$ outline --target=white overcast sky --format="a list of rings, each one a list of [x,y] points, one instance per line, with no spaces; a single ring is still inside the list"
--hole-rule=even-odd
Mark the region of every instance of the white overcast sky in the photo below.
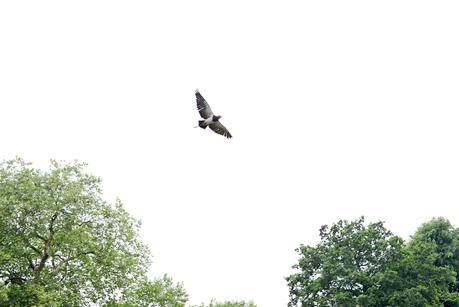
[[[86,1],[2,1],[0,5],[0,160],[18,155],[40,167],[47,167],[50,158],[69,161],[76,159],[89,163],[88,171],[102,177],[105,196],[110,202],[119,197],[131,214],[143,221],[142,236],[154,254],[151,276],[168,273],[177,281],[183,281],[192,304],[215,299],[252,299],[261,307],[285,306],[289,298],[285,279],[298,257],[293,250],[301,244],[317,244],[319,226],[365,215],[368,221],[384,220],[389,229],[407,239],[421,223],[440,215],[459,227],[459,4],[455,1]],[[229,140],[203,129],[193,129],[198,119],[194,95],[197,87],[234,136]]]

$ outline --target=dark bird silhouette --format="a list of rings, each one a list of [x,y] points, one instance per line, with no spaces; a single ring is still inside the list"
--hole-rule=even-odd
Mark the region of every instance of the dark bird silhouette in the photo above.
[[[198,121],[198,126],[204,129],[208,127],[216,133],[224,136],[231,139],[232,136],[228,130],[227,130],[223,124],[218,120],[223,116],[215,115],[207,102],[200,93],[197,88],[195,92],[196,98],[197,106],[200,116],[204,119]]]

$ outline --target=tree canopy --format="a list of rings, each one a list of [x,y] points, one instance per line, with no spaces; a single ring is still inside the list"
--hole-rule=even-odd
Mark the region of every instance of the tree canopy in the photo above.
[[[0,236],[0,306],[88,306],[95,304],[102,306],[121,306],[126,304],[132,306],[184,306],[188,297],[181,284],[174,285],[168,276],[150,282],[145,276],[151,260],[147,247],[140,240],[138,234],[140,223],[128,214],[119,200],[112,204],[107,203],[101,196],[100,179],[83,171],[85,164],[79,163],[61,164],[53,160],[50,169],[45,172],[33,168],[18,157],[17,159],[0,164],[0,232],[4,235]]]
[[[217,302],[216,300],[212,300],[209,304],[205,305],[204,303],[198,306],[193,306],[196,307],[256,307],[256,305],[251,301],[248,302],[244,301],[233,301]]]
[[[287,278],[290,294],[289,306],[459,306],[459,298],[457,290],[458,232],[445,219],[435,219],[422,225],[409,243],[394,235],[384,227],[383,222],[371,223],[366,226],[363,217],[354,221],[341,221],[331,226],[323,226],[320,230],[320,243],[314,247],[301,245],[297,250],[300,255],[299,262],[294,266],[295,272]]]

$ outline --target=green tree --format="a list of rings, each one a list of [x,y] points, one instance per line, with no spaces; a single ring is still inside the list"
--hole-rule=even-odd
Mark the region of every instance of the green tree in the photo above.
[[[364,225],[364,218],[351,222],[341,221],[331,227],[323,226],[320,231],[321,241],[316,247],[302,246],[298,249],[301,256],[298,264],[293,267],[300,271],[287,278],[290,289],[290,299],[289,306],[447,306],[459,306],[456,278],[457,272],[455,268],[458,236],[455,229],[445,219],[437,219],[421,226],[408,244],[404,244],[400,238],[394,236],[379,223]]]
[[[421,225],[412,237],[411,244],[422,242],[428,243],[433,242],[437,256],[435,260],[435,265],[440,266],[448,266],[452,268],[457,272],[459,272],[459,229],[455,229],[447,219],[439,217],[441,218],[435,218],[428,222]]]
[[[364,225],[364,217],[352,222],[340,221],[330,227],[322,226],[320,230],[320,243],[315,247],[301,245],[297,250],[301,257],[298,264],[293,267],[298,271],[287,278],[290,294],[289,306],[350,306],[383,304],[380,297],[369,295],[381,278],[380,272],[389,271],[402,253],[403,241],[384,228],[381,222]]]
[[[152,281],[145,281],[130,292],[126,294],[122,300],[118,301],[109,302],[106,307],[128,307],[132,306],[157,307],[183,307],[187,301],[187,294],[181,283],[175,284],[169,276],[165,275],[161,278],[159,278]]]
[[[204,303],[198,306],[193,306],[196,307],[256,307],[256,305],[251,301],[248,302],[244,301],[232,301],[218,302],[214,300],[212,300],[209,304],[205,305]]]
[[[147,280],[146,274],[150,261],[148,248],[139,240],[138,231],[141,224],[127,213],[118,199],[113,205],[104,201],[101,196],[100,179],[83,172],[85,165],[80,163],[61,164],[53,160],[49,171],[44,172],[35,168],[18,158],[0,165],[0,265],[0,306],[88,306],[92,304],[105,305],[119,302],[136,300],[145,303],[158,303],[153,306],[183,306],[187,296],[181,285],[174,286],[168,277],[151,282]],[[179,305],[163,304],[154,301],[163,294],[177,300]]]
[[[430,221],[421,225],[412,237],[406,248],[406,252],[407,256],[402,263],[407,267],[405,270],[400,270],[401,275],[405,277],[405,285],[412,284],[415,280],[417,285],[425,288],[424,292],[426,297],[431,297],[436,299],[430,304],[436,304],[437,299],[442,306],[459,306],[458,271],[459,273],[459,231],[453,227],[447,219],[443,218],[435,218]]]

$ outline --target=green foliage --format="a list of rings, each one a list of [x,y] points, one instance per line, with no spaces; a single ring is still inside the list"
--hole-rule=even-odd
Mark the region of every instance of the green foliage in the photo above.
[[[375,223],[364,226],[364,218],[352,222],[340,221],[330,227],[324,225],[320,230],[321,241],[316,247],[302,246],[297,250],[301,256],[299,263],[293,267],[300,271],[287,278],[290,289],[290,301],[289,306],[355,306],[359,304],[369,304],[378,303],[378,298],[368,297],[368,293],[381,277],[378,273],[389,269],[402,253],[403,241],[385,229],[382,223]]]
[[[421,226],[408,245],[385,229],[382,223],[371,223],[367,226],[364,225],[364,218],[352,222],[340,221],[330,227],[324,225],[320,230],[321,241],[316,247],[302,246],[297,250],[301,256],[298,263],[293,267],[298,271],[287,278],[290,291],[290,299],[289,306],[459,306],[456,280],[458,257],[458,233],[445,219],[436,219]]]
[[[459,306],[459,287],[458,283],[459,263],[459,229],[454,229],[448,220],[441,218],[435,218],[430,221],[421,225],[413,236],[407,247],[407,251],[413,260],[414,259],[413,263],[418,263],[418,266],[413,265],[412,270],[415,270],[417,279],[421,285],[426,286],[431,292],[435,289],[435,293],[430,293],[431,296],[436,297],[445,306]],[[408,278],[413,278],[413,271],[411,271]],[[436,287],[431,286],[434,282]]]
[[[125,211],[119,200],[113,206],[101,199],[100,179],[83,172],[84,163],[62,164],[52,161],[50,171],[44,172],[33,168],[22,160],[18,159],[0,164],[0,232],[5,235],[0,236],[0,306],[89,306],[93,304],[101,305],[132,300],[140,304],[157,303],[153,306],[183,306],[187,296],[181,285],[174,286],[168,277],[150,282],[145,276],[150,262],[148,249],[139,241],[138,232],[140,224]],[[176,299],[180,303],[174,304],[162,303]]]
[[[393,277],[398,283],[398,287],[393,287],[388,289],[388,300],[392,305],[403,306],[411,306],[412,302],[416,302],[416,306],[439,306],[449,294],[449,285],[455,282],[455,272],[447,267],[440,267],[435,265],[435,261],[437,257],[434,244],[430,242],[411,242],[405,247],[403,256],[395,267],[398,275]]]
[[[437,256],[435,260],[435,265],[440,266],[451,266],[457,273],[459,270],[459,229],[454,229],[448,220],[441,218],[435,218],[428,222],[421,225],[413,236],[410,244],[418,244],[419,242],[423,242],[427,243],[432,242],[434,246]]]
[[[174,284],[172,280],[169,276],[166,275],[161,278],[150,281],[146,281],[138,286],[138,287],[126,295],[122,302],[114,302],[106,305],[109,306],[117,306],[119,307],[124,306],[128,307],[129,306],[168,307],[184,307],[188,297],[186,292],[184,289],[182,284]]]
[[[212,300],[208,305],[202,304],[198,306],[193,306],[196,307],[256,307],[256,306],[253,302],[237,301],[233,301],[217,302],[214,300]]]

